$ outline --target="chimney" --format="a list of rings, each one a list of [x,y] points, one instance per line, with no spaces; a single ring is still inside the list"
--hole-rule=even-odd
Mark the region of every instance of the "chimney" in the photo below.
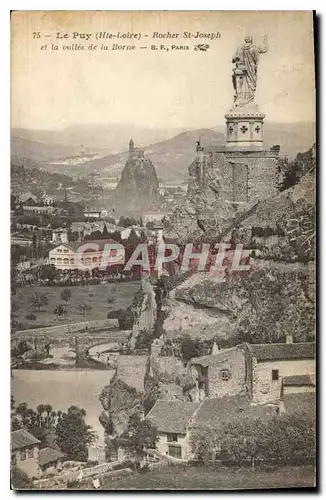
[[[291,344],[293,343],[293,339],[292,335],[288,334],[286,336],[286,342],[287,344]]]
[[[212,348],[211,354],[213,355],[218,353],[219,352],[219,348],[216,342],[214,342]]]

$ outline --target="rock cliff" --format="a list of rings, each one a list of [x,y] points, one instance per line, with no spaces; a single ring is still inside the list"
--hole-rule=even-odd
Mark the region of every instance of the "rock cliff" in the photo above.
[[[148,159],[141,155],[128,159],[123,170],[117,187],[114,196],[115,205],[120,205],[124,209],[139,211],[151,208],[155,208],[160,199],[159,190],[158,192],[159,183],[155,168],[152,162]]]

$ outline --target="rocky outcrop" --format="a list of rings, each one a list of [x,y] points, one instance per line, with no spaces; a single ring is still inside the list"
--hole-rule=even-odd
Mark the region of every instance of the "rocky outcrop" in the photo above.
[[[152,285],[148,276],[143,276],[141,283],[141,289],[136,295],[131,308],[133,316],[133,323],[132,334],[130,340],[130,346],[133,350],[137,338],[141,332],[146,332],[150,334],[154,331],[157,314],[157,307],[154,287]]]
[[[245,209],[223,201],[223,195],[219,180],[223,171],[226,167],[226,161],[222,152],[218,157],[219,169],[208,164],[205,168],[205,178],[202,182],[202,173],[196,171],[196,161],[190,167],[190,179],[187,199],[183,207],[176,209],[173,217],[166,223],[165,232],[168,238],[175,239],[183,242],[228,243],[232,240],[237,243],[242,243],[245,247],[258,250],[254,256],[266,259],[279,260],[291,262],[307,262],[315,259],[315,235],[316,213],[315,209],[316,199],[315,191],[316,181],[316,174],[314,169],[305,175],[297,185],[278,194],[264,199]]]
[[[175,336],[189,334],[194,337],[210,338],[237,343],[245,341],[256,342],[275,342],[284,339],[285,332],[291,332],[295,341],[311,340],[314,336],[315,325],[314,296],[314,264],[293,264],[251,260],[251,270],[246,272],[231,273],[222,279],[203,273],[198,273],[187,279],[173,290],[164,305],[168,315],[163,326],[168,336]]]
[[[116,206],[120,206],[124,210],[131,210],[140,211],[155,207],[159,201],[160,197],[158,189],[159,185],[157,174],[153,163],[142,155],[139,155],[128,159],[123,170],[117,187],[114,194],[114,201]]]

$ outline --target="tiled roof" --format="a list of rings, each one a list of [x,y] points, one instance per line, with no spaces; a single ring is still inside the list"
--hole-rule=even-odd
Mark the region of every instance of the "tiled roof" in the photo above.
[[[90,252],[101,251],[103,250],[106,244],[111,244],[115,245],[120,244],[114,240],[109,238],[104,238],[106,239],[100,239],[96,240],[92,239],[81,241],[83,242],[78,242],[60,243],[56,245],[53,249],[55,249],[61,246],[63,246],[71,249],[76,252],[77,250],[87,244],[93,244],[98,245],[98,249],[94,250],[91,246],[88,250],[86,247],[82,249],[82,253]]]
[[[282,379],[283,386],[315,386],[315,383],[311,375],[295,375],[293,376],[287,376]]]
[[[311,419],[315,419],[316,415],[316,396],[315,392],[307,392],[303,393],[296,393],[288,394],[284,395],[283,400],[285,411],[285,413],[299,415],[305,415]]]
[[[64,454],[60,451],[58,451],[49,447],[42,449],[39,452],[39,465],[43,466],[49,463],[54,462],[64,457]]]
[[[189,364],[190,365],[198,364],[204,367],[215,364],[216,363],[221,361],[225,355],[230,353],[231,351],[236,349],[242,346],[236,346],[229,348],[220,350],[218,353],[204,356],[198,358],[194,358],[190,359]]]
[[[40,443],[41,442],[26,430],[25,429],[21,429],[11,432],[11,447],[12,451],[18,450],[26,447]]]
[[[196,413],[193,423],[194,426],[199,425],[214,427],[216,428],[225,423],[234,420],[245,417],[249,417],[253,418],[258,417],[263,417],[267,418],[274,415],[276,411],[275,407],[266,405],[251,404],[249,398],[246,396],[236,395],[238,396],[227,396],[220,398],[211,398],[204,400],[204,401]]]
[[[294,359],[315,359],[315,345],[314,341],[309,343],[282,343],[260,344],[249,344],[249,349],[254,357],[257,358],[257,361],[277,360]]]
[[[157,401],[155,405],[146,417],[152,422],[153,426],[157,427],[158,431],[170,433],[186,433],[186,429],[188,422],[196,410],[199,406],[199,403],[188,402],[177,400],[171,400],[169,401]]]

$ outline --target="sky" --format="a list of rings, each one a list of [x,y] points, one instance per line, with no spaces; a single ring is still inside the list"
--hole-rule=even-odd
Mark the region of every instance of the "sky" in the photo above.
[[[312,12],[289,11],[275,12],[262,11],[224,12],[117,12],[17,11],[12,14],[11,29],[11,126],[21,128],[59,130],[72,125],[131,123],[152,128],[203,128],[224,124],[224,114],[231,108],[233,92],[231,80],[232,56],[245,35],[252,35],[256,44],[261,45],[264,34],[268,33],[269,51],[260,57],[256,101],[268,121],[287,123],[315,120],[314,62]],[[181,33],[185,32],[220,33],[220,38],[214,40],[154,39],[153,32]],[[141,33],[142,40],[97,40],[93,37],[100,31]],[[91,43],[110,46],[116,43],[137,46],[135,51],[93,51],[87,48]],[[139,49],[153,44],[170,46],[169,51]],[[84,51],[63,50],[63,46],[80,43],[86,47]],[[208,43],[211,47],[205,52],[192,50],[196,43]],[[93,34],[89,40],[71,38],[72,32]],[[171,45],[189,45],[189,50],[171,50]],[[68,33],[69,39],[56,39],[58,33]],[[60,46],[58,51],[51,50],[51,44]],[[33,37],[39,31],[42,38]],[[47,50],[41,49],[46,44]]]

